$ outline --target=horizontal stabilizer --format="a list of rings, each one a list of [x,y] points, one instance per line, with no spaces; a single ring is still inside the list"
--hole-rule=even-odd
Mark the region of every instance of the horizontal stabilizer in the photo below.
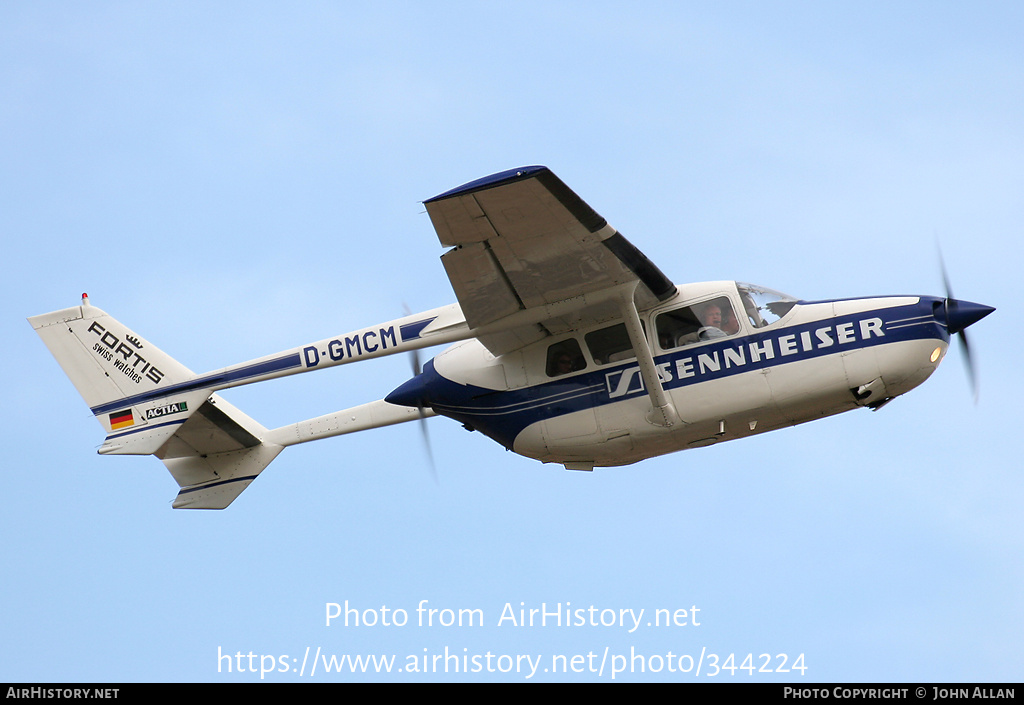
[[[204,478],[206,480],[182,486],[172,505],[174,508],[203,509],[224,509],[236,498],[283,449],[279,446],[261,444],[241,451],[235,451],[208,456],[195,456],[164,459],[164,463],[179,483]]]
[[[181,489],[173,504],[175,508],[223,509],[231,503],[280,452],[284,447],[274,444],[264,444],[261,439],[266,433],[266,429],[215,393],[190,416],[156,454],[163,462]]]

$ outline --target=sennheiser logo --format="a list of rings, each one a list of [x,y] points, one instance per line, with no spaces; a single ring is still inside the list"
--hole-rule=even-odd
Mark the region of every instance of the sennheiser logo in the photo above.
[[[609,398],[616,398],[625,396],[630,394],[644,391],[644,383],[638,366],[610,372],[606,374],[606,382]]]

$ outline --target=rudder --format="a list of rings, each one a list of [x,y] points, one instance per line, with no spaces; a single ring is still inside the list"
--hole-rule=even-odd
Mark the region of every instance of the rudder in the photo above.
[[[182,399],[175,408],[165,400],[183,383],[195,377],[191,371],[100,309],[89,305],[87,296],[83,295],[83,305],[33,317],[28,319],[110,437],[129,430],[137,431],[171,416],[189,412],[189,399]]]
[[[218,509],[226,507],[281,452],[281,445],[262,443],[266,429],[211,391],[209,379],[203,379],[100,309],[90,305],[84,294],[82,305],[29,318],[30,322],[108,434],[97,452],[104,454],[156,455],[163,462],[181,489],[173,507]]]

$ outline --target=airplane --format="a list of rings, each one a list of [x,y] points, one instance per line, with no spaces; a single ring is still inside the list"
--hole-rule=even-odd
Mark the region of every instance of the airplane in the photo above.
[[[440,257],[458,302],[365,327],[285,351],[198,375],[98,308],[83,293],[81,305],[28,318],[106,432],[100,455],[156,455],[180,487],[173,508],[224,509],[288,446],[439,415],[451,418],[522,456],[576,470],[628,465],[651,457],[747,437],[859,408],[876,410],[925,381],[944,358],[952,336],[959,334],[971,370],[965,329],[996,309],[953,298],[946,278],[947,296],[885,296],[817,301],[800,300],[765,287],[732,281],[676,284],[545,166],[529,166],[496,173],[455,188],[423,202],[445,253]],[[450,344],[385,398],[275,429],[265,428],[220,396],[220,390],[420,349]]]

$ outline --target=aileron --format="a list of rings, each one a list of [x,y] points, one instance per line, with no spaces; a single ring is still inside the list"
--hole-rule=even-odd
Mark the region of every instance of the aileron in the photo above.
[[[672,296],[676,288],[661,271],[546,167],[532,166],[503,172],[471,182],[424,202],[442,245],[454,247],[441,258],[470,328],[477,329],[492,325],[516,312],[541,308],[638,281],[645,285],[638,290],[638,305],[647,307]],[[516,348],[516,341],[535,341],[542,330],[533,324],[529,330],[506,335],[492,334],[481,339],[496,355]],[[555,323],[553,329],[565,328],[563,324]]]

